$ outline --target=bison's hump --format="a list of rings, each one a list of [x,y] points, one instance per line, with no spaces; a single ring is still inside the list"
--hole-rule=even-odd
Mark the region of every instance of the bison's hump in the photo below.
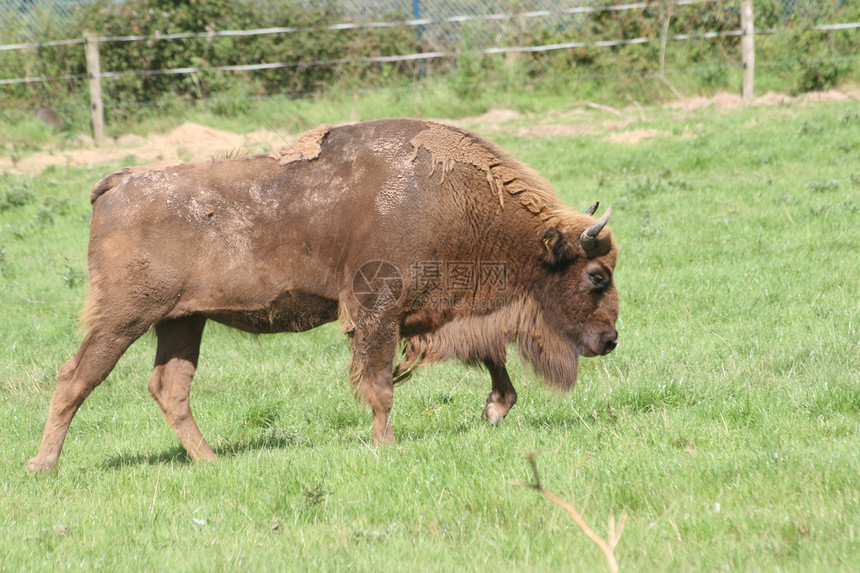
[[[514,159],[492,144],[471,133],[449,125],[434,123],[429,123],[427,128],[416,135],[411,141],[414,151],[413,158],[417,156],[418,150],[422,147],[429,152],[434,166],[440,163],[443,173],[452,171],[454,163],[469,164],[484,172],[491,189],[496,193],[500,205],[503,209],[506,195],[515,197],[524,208],[546,220],[556,216],[560,208],[558,200],[551,186],[540,176],[530,168]]]

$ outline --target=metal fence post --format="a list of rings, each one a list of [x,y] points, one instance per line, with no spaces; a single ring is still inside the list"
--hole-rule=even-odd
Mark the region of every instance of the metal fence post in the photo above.
[[[415,20],[420,20],[420,0],[413,0],[413,16]],[[418,25],[416,28],[416,33],[418,45],[420,50],[423,50],[422,41],[422,26]],[[419,79],[423,79],[425,74],[424,67],[424,63],[423,59],[419,59],[418,64],[419,67],[418,74]]]
[[[101,88],[101,79],[99,49],[97,37],[91,33],[84,33],[85,45],[86,61],[91,102],[91,112],[93,127],[93,137],[96,144],[100,144],[104,142],[105,138],[104,123],[104,111]]]
[[[754,36],[755,32],[753,20],[753,0],[742,0],[741,11],[742,41],[743,81],[743,102],[747,105],[753,104],[755,100],[754,83],[755,49],[754,46]]]

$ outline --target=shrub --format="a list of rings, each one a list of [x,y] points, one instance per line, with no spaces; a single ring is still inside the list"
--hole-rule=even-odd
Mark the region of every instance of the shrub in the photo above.
[[[240,112],[255,96],[298,95],[404,86],[423,76],[449,78],[463,97],[503,84],[549,81],[563,90],[584,77],[597,84],[604,78],[614,78],[621,89],[642,89],[642,79],[665,70],[690,77],[694,87],[729,88],[741,61],[738,37],[724,34],[741,28],[738,1],[720,0],[686,6],[655,4],[636,10],[603,10],[588,14],[555,14],[548,18],[516,18],[429,25],[421,37],[412,26],[333,30],[324,27],[356,18],[334,0],[312,3],[300,0],[146,0],[126,2],[101,1],[78,5],[65,23],[41,11],[43,40],[80,38],[88,31],[103,37],[207,32],[276,27],[298,28],[295,32],[246,36],[213,36],[167,40],[100,42],[101,70],[126,74],[102,81],[107,119],[132,119],[144,105],[162,108],[210,99],[214,112],[230,116]],[[854,55],[857,31],[808,31],[810,24],[860,21],[860,5],[855,2],[799,2],[790,11],[782,0],[756,0],[756,28],[778,32],[757,37],[757,59],[764,73],[778,76],[781,89],[794,92],[827,88],[859,74],[860,64]],[[7,77],[74,77],[70,79],[1,86],[0,107],[48,106],[82,110],[88,103],[84,47],[78,44],[0,51],[0,64]],[[458,58],[394,63],[340,62],[370,57],[415,53],[425,50],[441,50],[458,54]],[[574,42],[584,44],[577,48],[514,54],[482,55],[482,50],[491,46],[533,46]],[[6,42],[27,41],[12,14],[0,15],[0,34]],[[256,71],[206,72],[209,67],[279,62],[283,67]],[[717,38],[661,42],[662,37],[718,32]],[[411,17],[407,1],[400,13],[374,14],[373,19],[397,21]],[[595,47],[595,41],[651,38],[647,43]],[[202,68],[198,73],[164,74],[159,71],[187,67]],[[594,0],[594,7],[615,6],[618,0]],[[512,14],[528,9],[518,3],[511,3]]]

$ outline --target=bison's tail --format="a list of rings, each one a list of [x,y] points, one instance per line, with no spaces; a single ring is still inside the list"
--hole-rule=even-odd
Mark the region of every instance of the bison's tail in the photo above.
[[[129,169],[125,168],[109,175],[94,185],[90,193],[90,203],[94,204],[98,198],[106,192],[115,187],[129,174]]]
[[[87,292],[84,304],[81,310],[79,320],[79,327],[82,331],[86,332],[93,328],[98,323],[101,312],[101,305],[99,304],[98,287],[97,283],[91,273],[89,284],[87,286]]]
[[[85,332],[89,331],[95,322],[97,313],[95,310],[95,306],[92,295],[88,295],[84,303],[84,305],[80,313],[79,322],[79,329]]]

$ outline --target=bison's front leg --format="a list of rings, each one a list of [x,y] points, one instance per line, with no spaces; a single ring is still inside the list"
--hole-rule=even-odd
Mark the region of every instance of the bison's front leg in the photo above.
[[[392,364],[399,339],[399,330],[396,321],[381,321],[377,318],[372,318],[363,324],[357,323],[352,345],[352,360],[350,366],[350,379],[357,393],[365,403],[369,404],[373,414],[373,434],[375,443],[383,445],[393,445],[395,441],[390,420],[390,413],[393,402],[393,379]]]
[[[504,364],[497,363],[489,359],[483,361],[490,373],[492,381],[492,389],[488,396],[486,404],[482,414],[482,419],[496,425],[502,421],[517,400],[517,394],[512,384]]]

